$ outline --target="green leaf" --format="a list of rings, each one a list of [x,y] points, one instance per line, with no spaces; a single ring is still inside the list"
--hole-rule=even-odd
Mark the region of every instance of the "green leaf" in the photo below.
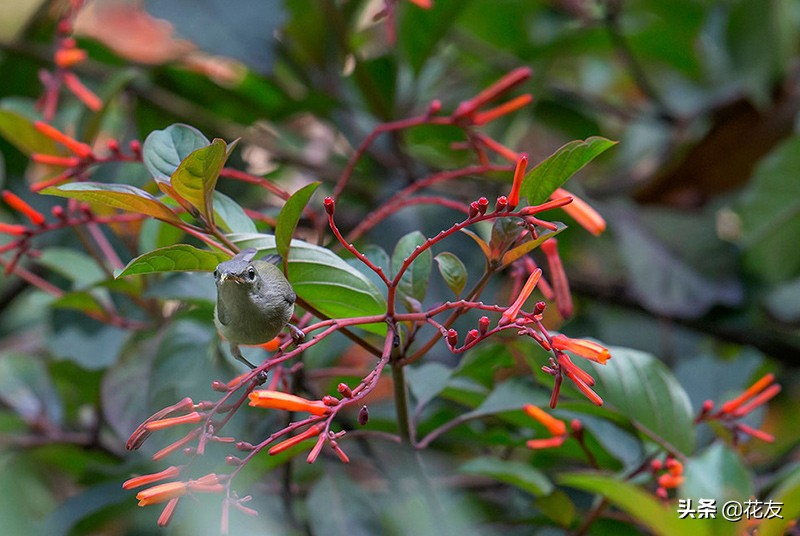
[[[505,460],[492,456],[485,456],[476,458],[460,466],[458,470],[462,473],[482,475],[518,488],[538,497],[550,494],[554,488],[552,482],[540,471],[529,464],[517,461]]]
[[[780,503],[782,505],[780,513],[782,518],[773,517],[765,519],[759,526],[758,532],[759,536],[779,536],[785,534],[790,522],[800,517],[800,470],[796,469],[793,475],[790,476],[771,492],[767,500],[772,500],[776,504]]]
[[[608,406],[612,407],[629,419],[643,432],[652,438],[668,444],[673,448],[688,455],[692,452],[695,441],[692,409],[688,395],[666,366],[650,354],[627,348],[615,347],[609,349],[612,357],[605,365],[592,363],[597,381],[595,389]]]
[[[307,203],[320,183],[314,182],[299,189],[286,201],[279,214],[275,231],[276,244],[278,253],[284,261],[288,259],[291,240],[298,222]]]
[[[426,10],[415,6],[409,6],[400,12],[403,14],[399,24],[398,31],[402,37],[397,42],[417,75],[436,48],[436,46],[446,35],[468,3],[463,0],[440,0],[433,3],[432,7]]]
[[[33,126],[33,122],[22,114],[16,111],[7,109],[0,109],[0,134],[10,143],[26,155],[37,153],[53,155],[64,154],[57,147],[56,143],[51,139],[40,132]]]
[[[133,186],[121,184],[112,184],[93,182],[77,182],[46,188],[40,193],[44,194],[76,199],[92,203],[97,203],[127,211],[147,215],[169,223],[182,224],[180,218],[169,208],[147,192]]]
[[[230,153],[224,140],[217,138],[208,146],[195,150],[181,162],[171,177],[171,185],[177,193],[195,207],[210,221],[212,220],[213,194],[220,173]]]
[[[560,222],[555,222],[558,228],[555,231],[547,230],[539,234],[539,235],[536,239],[530,240],[513,248],[505,253],[501,259],[501,267],[507,266],[539,246],[545,241],[557,235],[568,227]]]
[[[601,137],[594,136],[588,138],[584,141],[577,140],[567,143],[525,175],[521,189],[521,195],[526,196],[530,205],[537,205],[546,201],[553,192],[587,164],[595,158],[617,143]]]
[[[150,133],[145,140],[142,147],[142,153],[144,165],[156,181],[162,181],[167,182],[183,160],[196,150],[207,146],[211,143],[199,130],[186,124],[176,123],[162,130],[156,130]]]
[[[800,277],[779,286],[767,294],[764,300],[764,305],[772,316],[783,323],[795,323],[800,321]]]
[[[488,243],[475,233],[468,229],[461,229],[461,232],[472,238],[479,247],[487,260],[491,258],[491,250]]]
[[[406,367],[405,371],[407,379],[407,383],[413,395],[416,399],[418,407],[423,407],[440,393],[447,385],[453,370],[440,363],[426,363],[418,366]]]
[[[134,275],[163,272],[190,271],[213,271],[219,263],[230,259],[230,257],[224,253],[202,250],[190,245],[180,244],[158,249],[144,254],[130,261],[126,267],[116,275],[117,278]]]
[[[386,313],[386,303],[380,291],[369,278],[354,268],[330,250],[298,240],[292,240],[290,245],[292,253],[288,261],[288,278],[298,296],[325,315],[331,318],[344,318],[368,315],[378,315]],[[233,234],[228,237],[241,248],[255,247],[259,251],[258,256],[277,252],[275,236],[263,234]],[[383,334],[386,329],[384,323],[360,326],[372,332]]]
[[[471,419],[513,411],[521,411],[524,405],[531,404],[542,406],[549,404],[549,395],[540,390],[535,388],[527,381],[518,378],[505,381],[496,386],[477,408],[464,415]]]
[[[443,252],[435,257],[439,271],[447,285],[452,290],[456,297],[460,296],[466,285],[467,281],[467,271],[464,264],[455,254],[448,252]]]
[[[52,247],[44,249],[36,262],[61,275],[73,283],[75,290],[85,289],[109,278],[92,257],[78,250],[64,247]]]
[[[375,496],[366,492],[363,487],[357,485],[341,472],[337,471],[332,474],[326,474],[314,483],[308,496],[307,503],[309,515],[308,520],[312,534],[324,534],[332,536],[364,536],[383,533],[380,522],[381,510],[376,504]]]
[[[213,195],[215,222],[225,231],[229,233],[240,232],[256,232],[257,228],[251,218],[247,215],[242,207],[232,199],[226,195],[214,190]]]
[[[427,249],[417,257],[403,274],[397,288],[399,297],[409,297],[421,303],[425,297],[432,267],[432,254],[429,249]],[[391,257],[392,272],[394,276],[398,273],[404,261],[420,246],[426,241],[425,237],[418,231],[413,231],[403,236],[398,242]]]
[[[800,240],[800,183],[795,176],[800,166],[800,136],[793,136],[779,145],[757,165],[752,178],[742,196],[738,211],[742,222],[741,244],[746,252],[745,260],[751,269],[769,281],[774,283],[800,276],[800,248],[796,247]]]
[[[558,484],[601,495],[618,507],[632,516],[655,535],[673,536],[677,534],[688,536],[705,536],[710,534],[709,525],[706,520],[696,519],[691,520],[679,519],[674,506],[662,504],[650,493],[629,482],[621,481],[614,477],[601,474],[585,473],[567,473],[561,475],[556,479]]]

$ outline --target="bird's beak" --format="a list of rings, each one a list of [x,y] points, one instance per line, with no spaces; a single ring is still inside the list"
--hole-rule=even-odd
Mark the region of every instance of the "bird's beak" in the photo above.
[[[228,280],[230,280],[237,284],[238,284],[242,283],[243,279],[240,277],[234,274],[226,272],[223,272],[220,276],[220,282],[224,282]]]

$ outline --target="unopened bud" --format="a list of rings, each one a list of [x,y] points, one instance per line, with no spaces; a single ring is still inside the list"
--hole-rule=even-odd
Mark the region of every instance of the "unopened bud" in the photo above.
[[[496,205],[496,211],[499,212],[503,211],[507,206],[508,205],[508,201],[506,196],[500,196],[497,198]]]
[[[447,337],[446,338],[449,345],[455,347],[458,341],[458,336],[457,331],[453,329],[449,329],[447,333]]]
[[[488,206],[488,200],[486,197],[482,197],[477,201],[478,205],[478,209],[480,213],[482,215],[486,213]]]
[[[182,452],[185,456],[190,457],[194,456],[197,453],[196,448],[192,447],[185,447]]]
[[[251,451],[255,448],[251,443],[244,441],[240,441],[235,444],[237,450],[244,451],[244,452]]]
[[[465,340],[465,345],[468,345],[474,341],[478,338],[480,334],[479,334],[478,330],[474,329],[471,329],[467,334]]]
[[[221,392],[225,392],[229,391],[228,385],[218,380],[214,380],[211,384],[211,388],[215,391]]]
[[[570,423],[570,427],[573,433],[577,435],[578,434],[582,433],[583,429],[582,423],[577,419],[572,419]]]
[[[120,149],[118,141],[114,139],[110,139],[112,140],[108,140],[107,145],[108,150],[117,155],[120,151]]]
[[[477,216],[479,213],[479,206],[477,202],[474,201],[470,203],[469,208],[469,213],[468,211],[469,218],[473,218]]]
[[[437,99],[434,99],[430,104],[427,113],[430,116],[437,114],[441,109],[442,107],[441,101]]]
[[[487,332],[489,325],[490,322],[488,317],[486,316],[482,316],[479,320],[479,328],[478,328],[481,335],[483,335]]]
[[[358,417],[358,421],[359,425],[363,426],[366,425],[369,419],[369,413],[367,405],[363,405],[359,411]]]
[[[330,395],[326,395],[322,397],[322,401],[326,406],[333,407],[338,405],[340,400]]]
[[[650,466],[653,471],[660,471],[663,467],[663,463],[658,459],[653,459],[651,462]]]
[[[59,219],[64,219],[65,217],[65,212],[63,207],[58,205],[51,207],[51,214],[55,217]]]
[[[535,306],[533,312],[534,315],[538,315],[542,314],[546,306],[545,302],[544,301],[540,301],[535,304]]]
[[[326,197],[323,202],[324,207],[327,214],[329,215],[333,215],[335,210],[335,203],[333,198],[331,197]]]
[[[241,459],[235,456],[227,456],[226,455],[225,460],[226,465],[236,466],[241,465],[242,461]]]
[[[352,398],[353,394],[349,386],[344,383],[339,383],[337,387],[338,392],[342,395],[347,398]]]
[[[142,149],[141,144],[138,140],[131,140],[129,143],[129,148],[132,153],[137,157],[141,157],[141,153]]]

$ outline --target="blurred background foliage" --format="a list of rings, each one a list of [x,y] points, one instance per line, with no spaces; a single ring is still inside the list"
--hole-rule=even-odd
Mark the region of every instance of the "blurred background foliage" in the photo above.
[[[800,3],[794,0],[433,0],[431,9],[392,0],[394,20],[374,19],[384,2],[317,0],[155,0],[122,2],[98,0],[87,4],[76,21],[76,36],[91,58],[75,70],[106,104],[98,114],[63,96],[54,124],[84,140],[137,140],[176,121],[192,124],[210,137],[242,138],[232,160],[237,167],[268,177],[291,192],[311,180],[324,180],[315,199],[329,193],[349,154],[378,123],[421,113],[437,98],[448,111],[516,66],[530,66],[535,74],[523,89],[535,94],[534,104],[485,128],[495,139],[540,161],[570,139],[601,135],[621,142],[567,185],[604,214],[610,229],[596,239],[559,213],[570,228],[558,238],[576,302],[576,316],[565,322],[548,309],[548,327],[620,348],[612,361],[618,367],[639,349],[665,362],[688,396],[693,415],[705,399],[728,399],[769,369],[775,371],[785,390],[770,408],[764,428],[777,437],[773,445],[750,440],[740,452],[714,443],[705,427],[684,440],[694,471],[679,495],[697,498],[726,490],[740,501],[796,480],[798,379],[800,346],[800,140],[796,128],[800,101]],[[38,239],[39,257],[23,264],[70,293],[59,303],[15,277],[3,277],[0,286],[0,512],[7,534],[146,534],[158,532],[152,509],[140,509],[119,484],[131,474],[151,470],[145,455],[124,453],[124,440],[145,415],[184,396],[211,397],[210,380],[232,377],[235,366],[218,357],[211,320],[213,285],[209,276],[187,273],[164,279],[114,281],[84,252],[80,235],[62,230]],[[547,357],[519,344],[481,345],[456,364],[442,346],[408,376],[422,435],[468,409],[493,419],[455,428],[425,451],[424,462],[437,491],[432,498],[409,473],[413,465],[392,442],[360,442],[361,472],[328,460],[310,467],[264,456],[238,485],[250,488],[261,517],[235,520],[233,533],[397,534],[460,533],[549,534],[580,523],[575,512],[591,506],[591,481],[552,490],[552,472],[586,465],[575,445],[509,460],[499,456],[533,436],[536,427],[517,410],[523,402],[546,404],[547,391],[524,381],[526,359],[543,364]],[[450,147],[460,137],[456,129],[421,127],[379,139],[357,170],[336,210],[340,226],[349,229],[401,186],[436,170],[462,167],[471,157]],[[37,72],[50,66],[57,1],[19,0],[0,7],[0,108],[35,117],[34,102],[43,90]],[[581,415],[603,467],[621,472],[634,467],[655,447],[624,425],[590,414],[586,403],[566,402],[554,414],[566,419]],[[144,313],[119,290],[142,284],[142,296],[179,311],[158,329],[138,332],[97,322],[80,312],[94,300],[111,301],[120,313],[136,320]],[[27,194],[27,186],[44,172],[12,143],[8,125],[0,117],[1,184],[45,211],[60,200]],[[390,251],[405,232],[436,233],[454,218],[440,207],[402,210],[364,240]],[[305,358],[309,380],[323,393],[332,378],[312,372],[327,366],[357,366],[366,360],[343,339],[311,350]],[[176,534],[215,534],[219,527],[218,499],[204,497],[174,519]],[[442,194],[465,201],[507,193],[508,175],[441,185]],[[248,209],[275,217],[280,204],[249,185],[221,180],[220,189]],[[114,242],[123,257],[178,241],[173,229],[151,220],[144,225],[137,245]],[[112,164],[99,169],[94,179],[145,186],[151,179],[140,164]],[[395,431],[388,389],[371,404],[371,428]],[[269,430],[280,417],[252,414],[232,423],[232,434]],[[455,237],[452,248],[477,275],[483,263],[468,237]],[[609,518],[596,521],[590,533],[624,534],[647,530]],[[288,515],[280,491],[291,481],[305,499]],[[510,285],[499,282],[486,293],[506,304]],[[0,221],[13,222],[17,215],[0,206]],[[713,526],[722,534],[737,530],[730,524]]]

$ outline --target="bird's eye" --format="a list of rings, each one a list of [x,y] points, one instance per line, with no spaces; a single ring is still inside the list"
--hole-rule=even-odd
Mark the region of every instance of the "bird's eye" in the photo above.
[[[219,273],[217,269],[215,269],[213,273],[214,278],[217,279],[219,278]]]
[[[254,268],[252,266],[248,268],[248,270],[247,275],[251,281],[255,279],[256,272]]]

